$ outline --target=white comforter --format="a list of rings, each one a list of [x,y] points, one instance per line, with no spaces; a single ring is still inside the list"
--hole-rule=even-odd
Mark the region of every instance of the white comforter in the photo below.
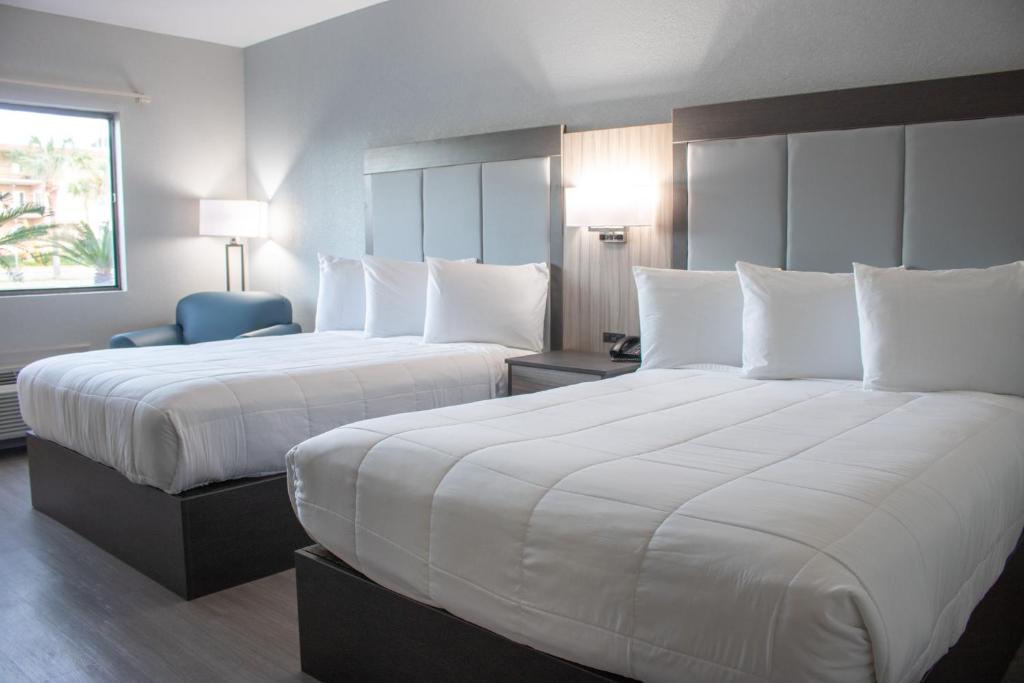
[[[47,358],[30,365],[19,373],[18,389],[23,418],[36,434],[120,470],[132,482],[153,485],[173,494],[205,483],[283,472],[286,450],[303,440],[337,426],[362,419],[486,399],[504,393],[505,357],[528,353],[493,344],[422,344],[419,337],[363,338],[362,333],[332,332],[204,343],[197,345],[105,350]]]
[[[313,538],[377,582],[536,648],[604,670],[648,681],[917,681],[958,637],[972,609],[999,574],[1021,531],[1024,508],[1024,399],[965,393],[924,394],[864,392],[854,383],[821,381],[753,381],[718,373],[683,370],[654,370],[535,394],[361,422],[319,435],[287,454],[290,488],[299,517]]]

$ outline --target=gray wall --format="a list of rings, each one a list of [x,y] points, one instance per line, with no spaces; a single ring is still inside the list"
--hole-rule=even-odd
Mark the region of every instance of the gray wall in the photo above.
[[[254,279],[260,286],[290,295],[302,324],[311,322],[316,294],[315,251],[354,256],[363,253],[361,153],[368,146],[553,123],[578,129],[667,121],[673,107],[762,96],[1024,68],[1024,2],[1017,0],[536,0],[393,0],[245,49],[248,171],[250,195],[270,197],[275,240],[255,250]]]
[[[0,365],[43,353],[56,346],[84,344],[101,348],[113,332],[172,321],[176,299],[191,291],[224,288],[223,240],[197,237],[197,196],[244,197],[246,192],[243,50],[23,10],[0,5],[0,73],[7,77],[115,89],[137,88],[154,98],[148,106],[131,101],[0,84],[0,101],[97,109],[117,112],[120,118],[123,170],[124,241],[127,259],[126,292],[0,297]]]
[[[137,88],[154,97],[152,104],[0,85],[0,100],[117,111],[122,127],[127,292],[0,298],[0,365],[62,345],[102,346],[112,332],[168,321],[177,298],[190,291],[224,287],[221,240],[197,237],[196,197],[244,197],[271,198],[274,240],[254,245],[253,284],[291,296],[301,323],[311,325],[316,291],[315,251],[357,256],[363,247],[361,154],[369,146],[553,123],[578,129],[667,121],[673,106],[1024,67],[1024,4],[1017,0],[631,0],[393,0],[242,50],[0,6],[0,73],[12,77],[114,88]]]

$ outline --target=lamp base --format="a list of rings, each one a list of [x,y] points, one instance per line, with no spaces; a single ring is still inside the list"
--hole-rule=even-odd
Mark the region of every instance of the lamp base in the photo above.
[[[232,285],[232,263],[231,253],[232,249],[238,249],[238,259],[240,274],[238,281],[238,291],[245,291],[245,262],[244,245],[234,238],[225,245],[226,288],[227,291],[234,291]]]

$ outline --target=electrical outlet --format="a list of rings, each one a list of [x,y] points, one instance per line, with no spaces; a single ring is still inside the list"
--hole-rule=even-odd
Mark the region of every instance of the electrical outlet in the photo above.
[[[626,335],[623,333],[603,332],[603,343],[614,343],[624,338]]]

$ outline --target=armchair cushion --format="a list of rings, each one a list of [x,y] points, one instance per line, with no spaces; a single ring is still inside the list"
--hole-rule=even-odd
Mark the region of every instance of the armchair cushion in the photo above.
[[[300,325],[295,323],[289,323],[287,324],[281,324],[247,332],[236,337],[237,339],[248,338],[288,335],[301,333],[302,329]]]
[[[200,292],[185,297],[178,302],[176,314],[177,322],[181,326],[184,343],[189,344],[234,338],[252,331],[292,322],[292,310],[290,300],[279,295],[263,292]]]
[[[163,325],[119,334],[112,337],[109,343],[110,348],[126,348],[167,345],[177,345],[183,343],[181,328],[177,325]]]

